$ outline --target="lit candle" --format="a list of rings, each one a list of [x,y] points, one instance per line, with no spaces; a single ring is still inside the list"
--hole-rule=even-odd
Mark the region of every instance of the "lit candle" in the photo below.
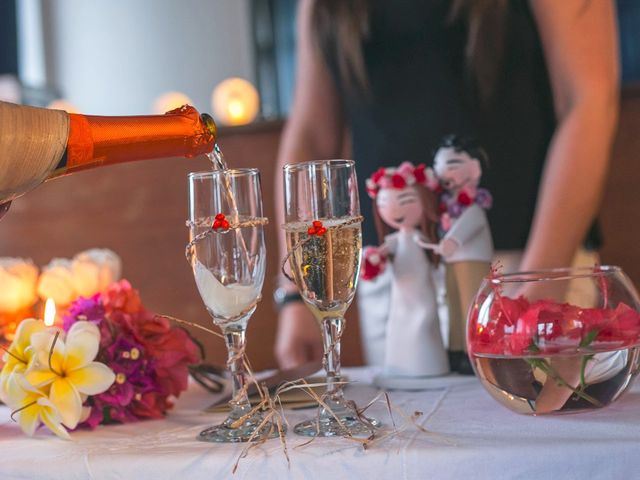
[[[249,82],[241,78],[230,78],[225,80],[216,86],[212,93],[212,107],[216,120],[225,125],[243,125],[252,122],[256,117],[259,111],[260,105],[259,96],[254,86]]]
[[[54,325],[56,316],[56,309],[54,300],[52,298],[48,298],[45,304],[44,318],[44,322],[45,326],[49,327]]]

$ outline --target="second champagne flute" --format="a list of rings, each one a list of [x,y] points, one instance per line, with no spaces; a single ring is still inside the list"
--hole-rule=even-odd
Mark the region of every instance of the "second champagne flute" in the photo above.
[[[308,436],[334,436],[338,435],[369,436],[380,423],[360,415],[353,403],[344,400],[340,370],[340,339],[345,326],[344,315],[354,297],[359,274],[362,245],[361,234],[361,222],[356,175],[353,160],[327,160],[292,164],[284,166],[285,228],[289,263],[296,283],[305,302],[319,323],[322,332],[327,386],[317,417],[296,425],[294,431],[298,434]]]

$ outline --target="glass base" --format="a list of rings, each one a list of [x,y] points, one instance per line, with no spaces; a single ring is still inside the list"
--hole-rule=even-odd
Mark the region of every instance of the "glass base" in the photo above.
[[[257,413],[248,418],[240,425],[234,428],[233,425],[238,418],[231,415],[222,423],[208,428],[199,433],[197,440],[209,442],[222,443],[233,443],[264,440],[266,439],[275,438],[279,436],[277,425],[273,422],[269,421],[264,424],[257,433],[255,433],[264,420],[262,413]]]
[[[377,420],[360,415],[360,419],[353,408],[343,403],[330,404],[333,414],[321,406],[318,417],[297,424],[294,428],[295,433],[302,436],[315,437],[350,436],[360,438],[366,438],[371,436],[382,424]]]

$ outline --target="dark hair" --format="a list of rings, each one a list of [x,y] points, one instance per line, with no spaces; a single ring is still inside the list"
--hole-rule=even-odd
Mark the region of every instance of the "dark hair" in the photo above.
[[[451,148],[457,152],[465,152],[472,158],[479,160],[483,168],[489,167],[489,159],[486,151],[482,148],[474,137],[451,134],[444,136],[437,148]]]
[[[340,77],[348,89],[367,90],[368,83],[362,50],[362,43],[367,37],[369,33],[369,0],[315,0],[311,20],[313,37],[319,50],[327,57],[334,53]]]
[[[463,22],[468,33],[465,49],[465,59],[467,74],[477,90],[480,100],[485,101],[492,95],[506,48],[506,39],[509,5],[509,0],[452,0],[448,18],[448,23]],[[315,0],[312,12],[312,23],[313,35],[320,50],[327,56],[333,51],[340,77],[348,89],[363,91],[367,89],[368,84],[362,51],[362,44],[369,34],[370,4],[368,0]]]
[[[438,228],[440,218],[439,213],[439,200],[437,194],[423,185],[416,184],[414,186],[417,192],[423,208],[423,215],[420,224],[420,231],[429,243],[439,243]],[[379,244],[383,244],[385,237],[393,230],[382,220],[375,199],[373,203],[374,222],[378,238]],[[424,250],[430,262],[437,266],[439,262],[439,256],[430,250]]]

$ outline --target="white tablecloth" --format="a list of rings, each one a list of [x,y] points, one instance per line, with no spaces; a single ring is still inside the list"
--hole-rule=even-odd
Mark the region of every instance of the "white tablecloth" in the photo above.
[[[434,390],[422,392],[392,392],[392,403],[406,412],[423,411],[420,424],[438,435],[427,435],[412,427],[366,451],[347,439],[318,439],[302,448],[294,448],[306,440],[293,434],[287,436],[291,462],[288,466],[278,441],[272,440],[253,450],[242,460],[235,476],[230,473],[243,448],[241,444],[212,444],[196,441],[195,436],[204,427],[220,421],[224,415],[203,413],[201,408],[211,403],[212,397],[195,386],[185,393],[176,408],[166,419],[125,425],[100,427],[93,432],[81,431],[72,433],[73,441],[60,440],[40,429],[34,438],[26,438],[11,420],[7,407],[0,408],[0,479],[108,479],[157,480],[164,479],[273,478],[372,479],[501,478],[547,479],[568,478],[639,478],[640,471],[640,389],[636,386],[614,405],[597,412],[551,417],[531,417],[515,414],[495,402],[473,377],[452,377],[434,380]],[[347,376],[360,383],[348,389],[348,395],[361,403],[375,396],[376,390],[366,385],[373,375],[369,369],[346,369]],[[370,408],[370,414],[389,425],[389,417],[383,404]],[[313,410],[286,412],[291,425],[313,414]]]

